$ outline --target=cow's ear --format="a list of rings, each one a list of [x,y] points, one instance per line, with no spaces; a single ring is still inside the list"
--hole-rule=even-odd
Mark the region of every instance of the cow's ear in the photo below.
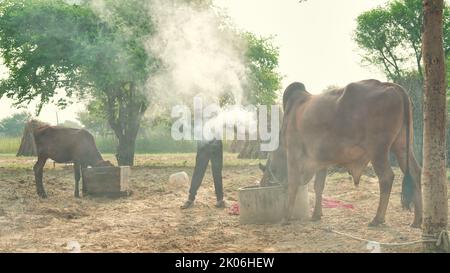
[[[265,172],[266,168],[266,166],[265,166],[261,163],[259,163],[259,167],[262,172]]]

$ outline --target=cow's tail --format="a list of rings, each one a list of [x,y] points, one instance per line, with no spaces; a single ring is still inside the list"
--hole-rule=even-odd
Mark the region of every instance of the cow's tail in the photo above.
[[[410,103],[409,98],[405,90],[402,87],[403,104],[404,114],[403,116],[404,120],[404,124],[406,131],[406,160],[404,176],[402,184],[401,201],[402,207],[405,209],[409,209],[413,199],[415,188],[414,182],[410,172],[410,166],[411,134],[411,120]]]

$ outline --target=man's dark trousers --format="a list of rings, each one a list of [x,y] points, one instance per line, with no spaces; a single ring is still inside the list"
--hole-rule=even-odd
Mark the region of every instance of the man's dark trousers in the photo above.
[[[196,160],[194,171],[189,192],[189,200],[194,202],[195,197],[204,177],[209,162],[211,159],[211,165],[216,197],[217,197],[217,201],[221,201],[223,198],[222,169],[223,167],[223,145],[221,140],[213,140],[208,142],[198,142]]]

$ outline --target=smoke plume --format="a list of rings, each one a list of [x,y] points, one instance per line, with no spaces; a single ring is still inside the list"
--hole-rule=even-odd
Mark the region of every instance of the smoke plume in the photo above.
[[[149,79],[149,87],[152,97],[157,97],[158,102],[167,101],[171,103],[192,102],[192,97],[199,95],[208,101],[217,103],[219,97],[225,94],[232,94],[236,103],[241,104],[243,95],[243,86],[245,82],[246,69],[243,60],[243,55],[245,51],[245,46],[238,38],[235,32],[225,25],[219,13],[213,9],[199,7],[180,0],[153,0],[151,17],[154,21],[157,32],[147,43],[147,48],[149,52],[161,60],[163,67],[162,71]]]

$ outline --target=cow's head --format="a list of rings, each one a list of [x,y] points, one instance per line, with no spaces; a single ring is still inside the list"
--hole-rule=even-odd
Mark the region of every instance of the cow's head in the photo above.
[[[96,162],[93,167],[112,167],[114,166],[108,159],[107,161],[103,160],[100,160]]]
[[[266,166],[260,164],[259,167],[263,172],[263,176],[260,182],[260,186],[267,186],[271,184],[278,184],[287,185],[287,160],[286,153],[283,147],[281,145],[278,149],[270,153],[267,160]]]

